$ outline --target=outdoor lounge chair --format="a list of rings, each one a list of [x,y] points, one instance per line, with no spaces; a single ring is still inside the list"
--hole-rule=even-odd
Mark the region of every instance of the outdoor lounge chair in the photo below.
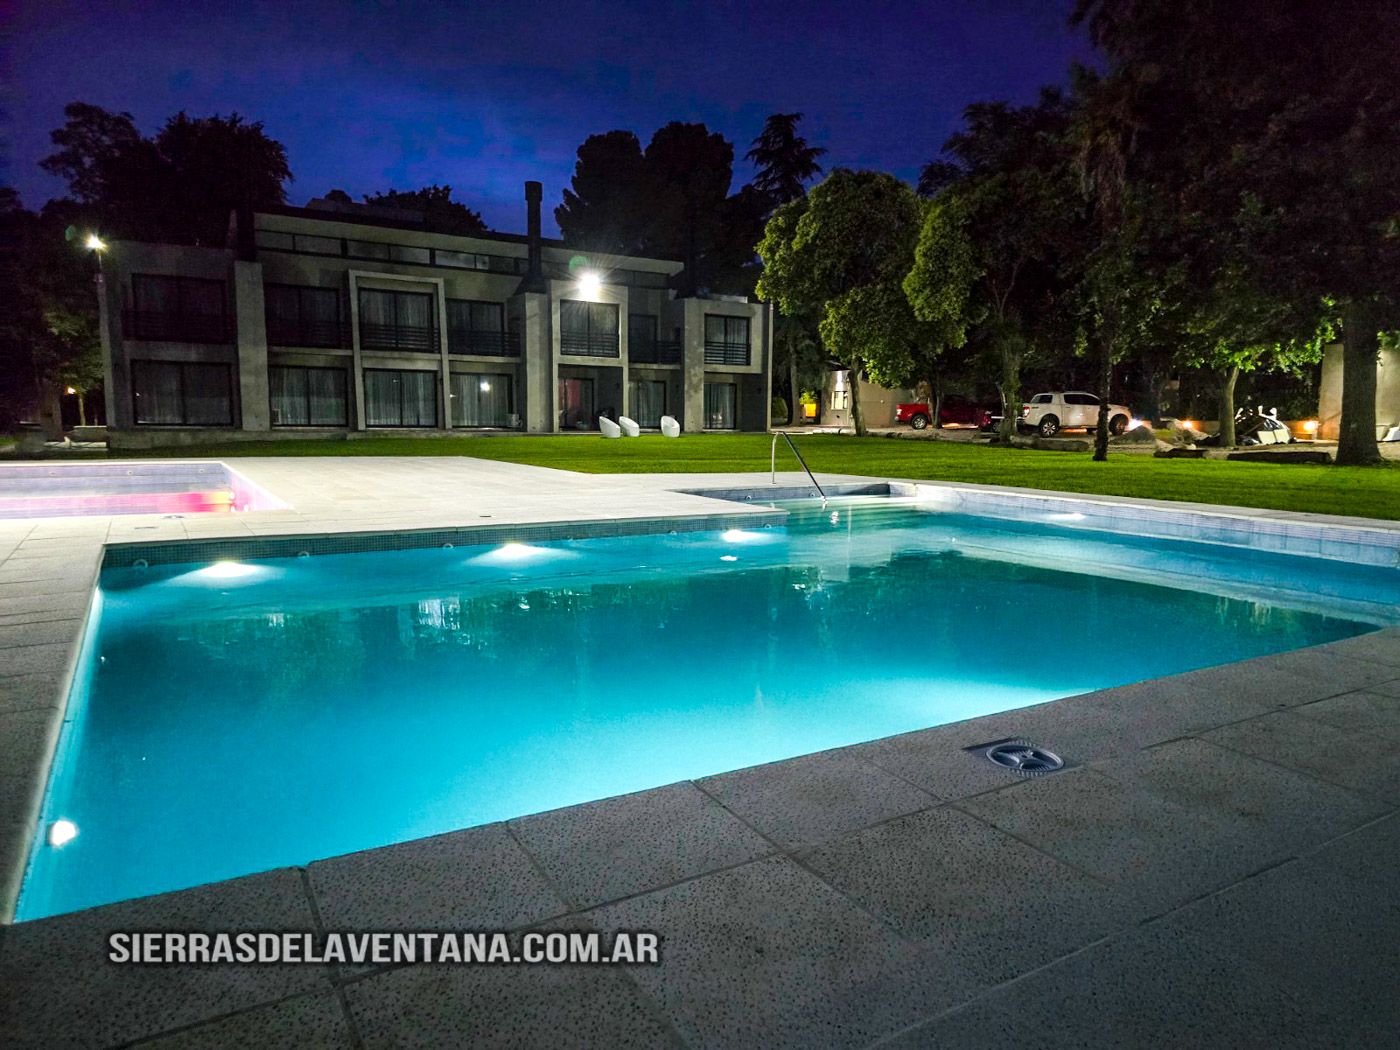
[[[604,438],[620,438],[622,435],[622,430],[618,424],[604,416],[598,417],[598,426]]]
[[[640,426],[636,421],[624,415],[619,417],[618,422],[623,436],[630,437],[638,437],[640,434]]]
[[[663,415],[660,420],[660,427],[662,435],[666,437],[676,438],[680,436],[681,432],[681,428],[680,424],[674,417],[667,415]]]

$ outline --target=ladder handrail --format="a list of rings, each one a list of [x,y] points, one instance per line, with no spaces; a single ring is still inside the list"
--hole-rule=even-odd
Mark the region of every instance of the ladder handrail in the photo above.
[[[824,491],[789,436],[785,431],[776,431],[774,435],[770,455],[770,480],[772,484],[776,484],[776,448],[779,437],[783,438],[801,465],[821,497],[824,509],[827,504],[827,498]]]

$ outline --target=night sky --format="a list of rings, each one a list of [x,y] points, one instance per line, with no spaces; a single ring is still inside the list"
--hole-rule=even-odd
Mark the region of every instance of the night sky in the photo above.
[[[9,143],[0,180],[15,186],[30,208],[64,192],[62,184],[37,169],[65,103],[78,100],[132,113],[145,134],[181,108],[196,116],[235,111],[264,122],[268,133],[286,145],[294,177],[288,202],[299,205],[338,186],[352,194],[446,182],[496,230],[523,229],[522,183],[529,178],[544,182],[547,225],[572,172],[577,147],[588,135],[620,127],[634,130],[644,143],[667,120],[701,121],[736,143],[735,190],[751,175],[742,155],[770,112],[802,111],[809,140],[828,149],[825,165],[885,169],[911,181],[952,130],[967,102],[991,97],[1029,102],[1043,83],[1063,82],[1069,60],[1088,58],[1088,47],[1064,19],[1073,0],[950,0],[940,3],[689,3],[639,2],[239,3],[163,2],[105,4],[91,0],[11,0],[6,77]]]

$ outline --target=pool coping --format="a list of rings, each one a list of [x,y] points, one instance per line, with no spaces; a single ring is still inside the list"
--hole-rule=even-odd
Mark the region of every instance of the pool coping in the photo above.
[[[28,782],[0,792],[0,926],[11,923],[41,813],[49,772],[60,734],[87,621],[102,568],[128,566],[143,557],[150,565],[223,558],[269,557],[438,546],[451,543],[525,541],[642,533],[670,523],[696,530],[779,523],[785,514],[743,503],[813,495],[812,485],[790,473],[777,483],[764,482],[765,474],[726,476],[743,482],[718,481],[715,475],[611,475],[607,478],[632,486],[654,478],[661,490],[726,504],[709,513],[631,514],[512,523],[504,521],[425,529],[340,526],[247,537],[212,536],[178,541],[162,538],[109,541],[85,548],[63,545],[78,569],[64,587],[84,595],[80,612],[70,614],[73,631],[63,640],[32,647],[44,649],[42,669],[0,679],[0,738],[21,714],[34,744],[20,778]],[[1400,559],[1400,522],[1073,493],[925,480],[866,478],[822,474],[829,495],[887,494],[933,500],[973,514],[1027,518],[1010,512],[1033,504],[1042,513],[1093,506],[1108,516],[1098,523],[1164,526],[1159,535],[1244,546],[1295,541],[1295,545],[1263,548],[1319,557],[1322,535],[1345,533],[1352,549],[1377,551],[1373,564],[1395,565]],[[46,702],[26,707],[14,706],[12,693],[35,676],[47,676],[51,683]],[[284,506],[292,506],[245,474],[244,479]],[[123,515],[124,520],[141,520],[155,515]]]

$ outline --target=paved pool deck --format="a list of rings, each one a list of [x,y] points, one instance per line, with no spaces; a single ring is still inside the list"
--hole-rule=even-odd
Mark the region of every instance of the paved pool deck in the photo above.
[[[1342,642],[1126,686],[487,826],[0,929],[0,1047],[846,1047],[1400,1046],[1400,652],[1400,628]],[[763,513],[685,491],[759,488],[767,474],[587,476],[506,463],[439,459],[239,459],[233,466],[293,509],[204,518],[128,517],[0,521],[0,862],[7,879],[0,903],[12,905],[96,574],[107,545],[532,525],[547,522]],[[115,966],[104,959],[107,932],[126,930],[656,930],[664,938],[657,966]],[[1396,524],[1116,499],[1062,497],[1118,515],[1157,514],[1183,528],[1244,531],[1263,542],[1308,544],[1361,527],[1378,572],[1400,536]],[[1026,779],[973,758],[963,748],[1007,736],[1027,739],[1063,754],[1070,769]],[[1013,499],[1015,492],[958,485],[946,490]]]

